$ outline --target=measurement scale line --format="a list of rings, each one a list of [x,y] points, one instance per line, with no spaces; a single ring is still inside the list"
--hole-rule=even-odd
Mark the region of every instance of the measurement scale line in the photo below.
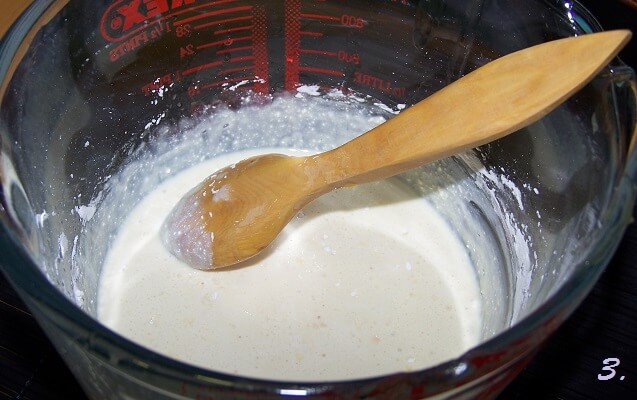
[[[182,71],[182,75],[185,76],[198,72],[205,69],[212,68],[222,65],[224,63],[221,61],[215,61],[217,62],[213,62],[204,64],[184,70]]]
[[[323,55],[333,57],[337,57],[337,52],[326,51],[310,49],[300,49],[301,54],[310,54]]]
[[[226,63],[232,63],[244,61],[250,61],[254,59],[254,56],[250,55],[251,56],[247,56],[235,57],[230,59],[226,62],[221,61],[217,61],[200,65],[195,67],[190,68],[182,71],[182,75],[185,76],[207,69],[217,67]]]
[[[225,79],[221,81],[215,81],[201,86],[202,91],[203,90],[208,89],[215,87],[227,85],[231,83],[241,82],[245,82],[251,86],[254,84],[253,79],[253,77],[239,77],[241,78]]]
[[[218,30],[212,33],[215,35],[244,31],[249,30],[251,30],[255,27],[252,25],[247,25],[249,26],[245,26],[233,28]]]
[[[220,45],[224,45],[228,46],[238,42],[247,41],[251,41],[253,40],[253,36],[245,36],[241,37],[233,38],[228,38],[213,42],[202,44],[198,46],[197,45],[197,50]]]
[[[182,20],[176,21],[173,24],[176,26],[184,24],[198,20],[206,18],[226,14],[236,12],[250,11],[254,7],[250,6],[239,6],[220,10],[211,11],[206,13],[196,15],[191,17],[183,18]]]
[[[193,28],[197,30],[206,28],[211,26],[240,21],[249,20],[253,18],[251,15],[247,15],[249,16],[244,16],[232,18],[229,18],[221,20],[210,22],[198,25]]]
[[[323,33],[322,32],[304,31],[299,31],[299,33],[300,35],[318,37],[322,37],[323,35]]]
[[[301,0],[285,0],[284,5],[285,10],[284,29],[284,50],[285,58],[284,87],[286,91],[295,91],[299,84],[299,58],[301,19]]]
[[[346,75],[341,71],[338,71],[334,70],[321,68],[311,67],[299,67],[299,71],[304,72],[313,72],[325,74],[334,76],[343,77]]]
[[[340,23],[341,18],[339,17],[326,15],[316,14],[305,14],[303,13],[299,15],[302,16],[300,17],[307,19],[318,19],[334,21],[339,21]]]
[[[182,14],[187,13],[200,9],[213,6],[218,6],[218,5],[234,3],[240,0],[214,0],[200,5],[188,7],[187,9],[182,10],[166,15],[164,18],[177,16]],[[182,23],[179,21],[174,21],[172,25],[179,25]]]
[[[268,42],[268,14],[264,5],[256,5],[253,12],[254,16],[253,44],[254,66],[254,74],[256,79],[254,86],[254,90],[259,93],[264,94],[269,93],[270,89]]]
[[[248,50],[250,50],[254,47],[252,46],[241,46],[239,47],[228,48],[222,49],[217,51],[216,54],[223,54],[241,51]]]

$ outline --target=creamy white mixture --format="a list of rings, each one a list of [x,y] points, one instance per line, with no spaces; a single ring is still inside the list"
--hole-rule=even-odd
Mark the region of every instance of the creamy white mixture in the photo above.
[[[397,179],[337,191],[319,199],[305,208],[281,234],[270,250],[238,268],[214,271],[195,270],[177,260],[161,245],[159,230],[166,215],[183,194],[217,169],[256,153],[239,152],[222,156],[189,169],[168,180],[142,200],[121,227],[110,250],[102,273],[98,302],[98,317],[103,323],[125,336],[158,352],[193,364],[220,371],[259,378],[298,380],[325,380],[355,378],[425,368],[459,355],[478,341],[481,330],[480,295],[476,275],[465,248],[447,222],[423,199]]]

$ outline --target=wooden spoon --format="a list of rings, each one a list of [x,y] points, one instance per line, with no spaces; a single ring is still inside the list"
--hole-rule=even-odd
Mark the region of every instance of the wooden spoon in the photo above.
[[[373,129],[343,145],[325,153],[302,157],[271,154],[253,157],[217,171],[188,193],[176,206],[165,222],[162,234],[165,244],[173,254],[195,268],[206,269],[226,267],[255,256],[270,244],[295,214],[310,201],[336,188],[384,179],[413,168],[495,140],[539,120],[589,81],[615,56],[631,37],[630,31],[610,31],[548,42],[504,56],[474,71]]]

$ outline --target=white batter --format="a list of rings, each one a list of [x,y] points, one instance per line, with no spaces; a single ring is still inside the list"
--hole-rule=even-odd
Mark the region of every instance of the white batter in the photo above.
[[[162,245],[158,233],[165,217],[181,196],[215,170],[257,153],[241,152],[223,156],[190,169],[167,181],[146,197],[132,212],[120,229],[108,255],[102,274],[98,303],[98,318],[115,331],[162,354],[213,370],[259,378],[295,380],[343,380],[425,368],[459,355],[478,342],[480,334],[480,294],[475,272],[464,247],[450,227],[424,199],[418,198],[397,179],[336,191],[312,203],[285,229],[269,251],[239,268],[215,271],[194,270],[173,257]]]

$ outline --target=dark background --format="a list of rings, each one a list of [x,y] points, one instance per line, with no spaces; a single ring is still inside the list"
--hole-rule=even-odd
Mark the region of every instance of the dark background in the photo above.
[[[637,382],[637,224],[630,224],[615,256],[598,283],[582,305],[542,348],[535,359],[503,393],[498,400],[548,399],[585,400],[636,398]],[[79,386],[17,295],[0,273],[0,399],[30,399],[39,400],[86,399]],[[605,29],[624,28],[632,29],[637,36],[637,10],[627,5],[634,0],[580,0],[597,17]],[[637,37],[622,51],[621,58],[633,68],[637,67]],[[603,361],[608,358],[616,358],[620,361],[613,379],[603,381],[598,379],[598,374],[605,374]]]

